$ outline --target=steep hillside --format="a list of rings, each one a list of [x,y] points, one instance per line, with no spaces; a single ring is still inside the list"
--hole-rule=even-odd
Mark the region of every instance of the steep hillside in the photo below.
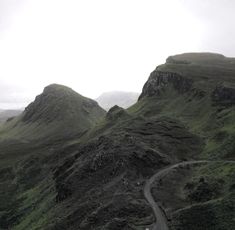
[[[188,127],[190,132],[195,134],[204,141],[204,147],[198,157],[213,162],[204,165],[173,170],[164,180],[156,183],[154,193],[155,199],[161,203],[161,207],[167,214],[168,219],[172,229],[193,229],[197,230],[210,229],[233,229],[234,224],[234,182],[235,170],[234,166],[235,154],[235,147],[234,143],[235,133],[235,63],[235,59],[216,54],[205,53],[197,54],[192,53],[169,57],[164,65],[159,66],[151,74],[143,89],[138,102],[128,111],[134,114],[140,114],[150,118],[165,116],[174,118]],[[181,184],[176,182],[181,180]]]
[[[0,137],[4,138],[35,139],[44,138],[46,137],[51,139],[62,138],[68,138],[74,135],[79,135],[87,130],[101,119],[105,115],[105,111],[94,101],[84,97],[67,87],[60,85],[54,84],[46,87],[41,95],[37,96],[34,102],[31,103],[20,116],[6,123],[0,134]]]
[[[215,54],[209,54],[185,54],[168,58],[166,64],[159,66],[151,74],[143,89],[142,93],[137,104],[130,109],[133,113],[141,114],[147,116],[167,116],[174,117],[182,122],[189,127],[191,131],[201,136],[206,140],[206,146],[201,156],[202,157],[220,158],[224,157],[234,159],[233,150],[231,143],[235,130],[234,116],[235,90],[235,76],[234,78],[235,68],[234,59]],[[213,66],[214,59],[216,60]]]
[[[235,74],[234,59],[215,54],[201,54],[186,54],[169,57],[165,64],[158,67],[151,74],[145,85],[137,103],[127,110],[117,106],[112,107],[105,116],[95,126],[96,120],[85,133],[75,122],[63,120],[69,116],[72,107],[75,117],[82,117],[84,104],[76,101],[82,97],[66,88],[52,86],[54,92],[64,92],[60,105],[68,104],[73,101],[67,110],[57,108],[58,102],[54,103],[54,98],[51,94],[51,87],[45,89],[43,94],[36,99],[15,122],[10,124],[13,130],[23,124],[42,124],[51,129],[49,134],[57,136],[65,135],[62,139],[51,139],[41,135],[39,142],[36,135],[31,142],[18,140],[5,137],[0,143],[0,229],[27,230],[41,229],[50,230],[73,230],[77,229],[94,230],[122,229],[127,230],[154,229],[160,221],[172,230],[213,230],[234,230],[234,217],[235,152],[234,139],[235,135],[234,86]],[[69,128],[52,128],[51,124],[58,124],[59,120]],[[71,131],[80,130],[71,137]],[[160,218],[156,219],[157,213]]]
[[[111,92],[107,92],[100,95],[96,100],[99,104],[100,106],[106,110],[108,110],[112,107],[116,105],[117,105],[123,108],[127,108],[136,103],[138,98],[139,94],[134,92],[113,91]]]

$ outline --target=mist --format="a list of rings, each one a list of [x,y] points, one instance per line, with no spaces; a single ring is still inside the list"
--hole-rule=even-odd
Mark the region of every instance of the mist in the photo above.
[[[179,0],[138,1],[134,0],[125,1],[91,0],[85,1],[31,0],[0,0],[0,108],[20,108],[25,106],[50,83],[57,83],[67,85],[86,97],[96,98],[103,92],[115,90],[140,92],[151,71],[158,65],[165,62],[166,58],[170,55],[187,52],[212,52],[221,53],[227,56],[235,56],[235,33],[233,29],[235,25],[234,11],[235,2],[231,0],[220,0],[213,1],[191,0],[187,1]]]

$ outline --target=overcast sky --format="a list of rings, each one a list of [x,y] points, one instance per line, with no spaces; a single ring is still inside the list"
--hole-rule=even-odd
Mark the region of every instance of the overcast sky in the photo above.
[[[0,0],[0,108],[16,108],[24,106],[34,99],[37,94],[41,93],[45,86],[52,83],[57,83],[67,85],[83,95],[93,98],[98,97],[102,92],[115,90],[132,91],[140,92],[151,71],[158,65],[165,62],[166,58],[170,55],[187,52],[214,52],[221,53],[227,56],[235,56],[235,0],[229,0]]]

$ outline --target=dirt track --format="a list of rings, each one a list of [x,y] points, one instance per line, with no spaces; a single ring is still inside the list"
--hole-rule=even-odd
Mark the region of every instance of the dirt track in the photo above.
[[[152,208],[155,216],[156,221],[155,222],[153,225],[152,230],[169,230],[167,223],[167,220],[164,214],[161,209],[155,201],[151,193],[151,186],[154,181],[162,178],[170,171],[178,167],[183,167],[187,165],[198,164],[214,162],[220,162],[235,163],[235,161],[210,161],[202,160],[200,161],[187,161],[178,163],[167,167],[159,171],[155,174],[148,180],[146,182],[144,189],[144,195],[146,199]]]

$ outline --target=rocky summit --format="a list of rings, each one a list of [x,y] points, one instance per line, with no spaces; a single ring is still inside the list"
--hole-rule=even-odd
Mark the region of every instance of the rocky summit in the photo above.
[[[235,109],[234,105],[235,59],[212,53],[189,53],[169,57],[165,64],[158,66],[150,75],[136,104],[127,109],[115,105],[106,113],[93,101],[78,94],[65,86],[55,85],[48,86],[25,110],[23,114],[6,123],[0,130],[0,229],[27,230],[39,229],[46,230],[94,230],[118,230],[163,229],[178,230],[233,230],[235,225],[235,143]]]

